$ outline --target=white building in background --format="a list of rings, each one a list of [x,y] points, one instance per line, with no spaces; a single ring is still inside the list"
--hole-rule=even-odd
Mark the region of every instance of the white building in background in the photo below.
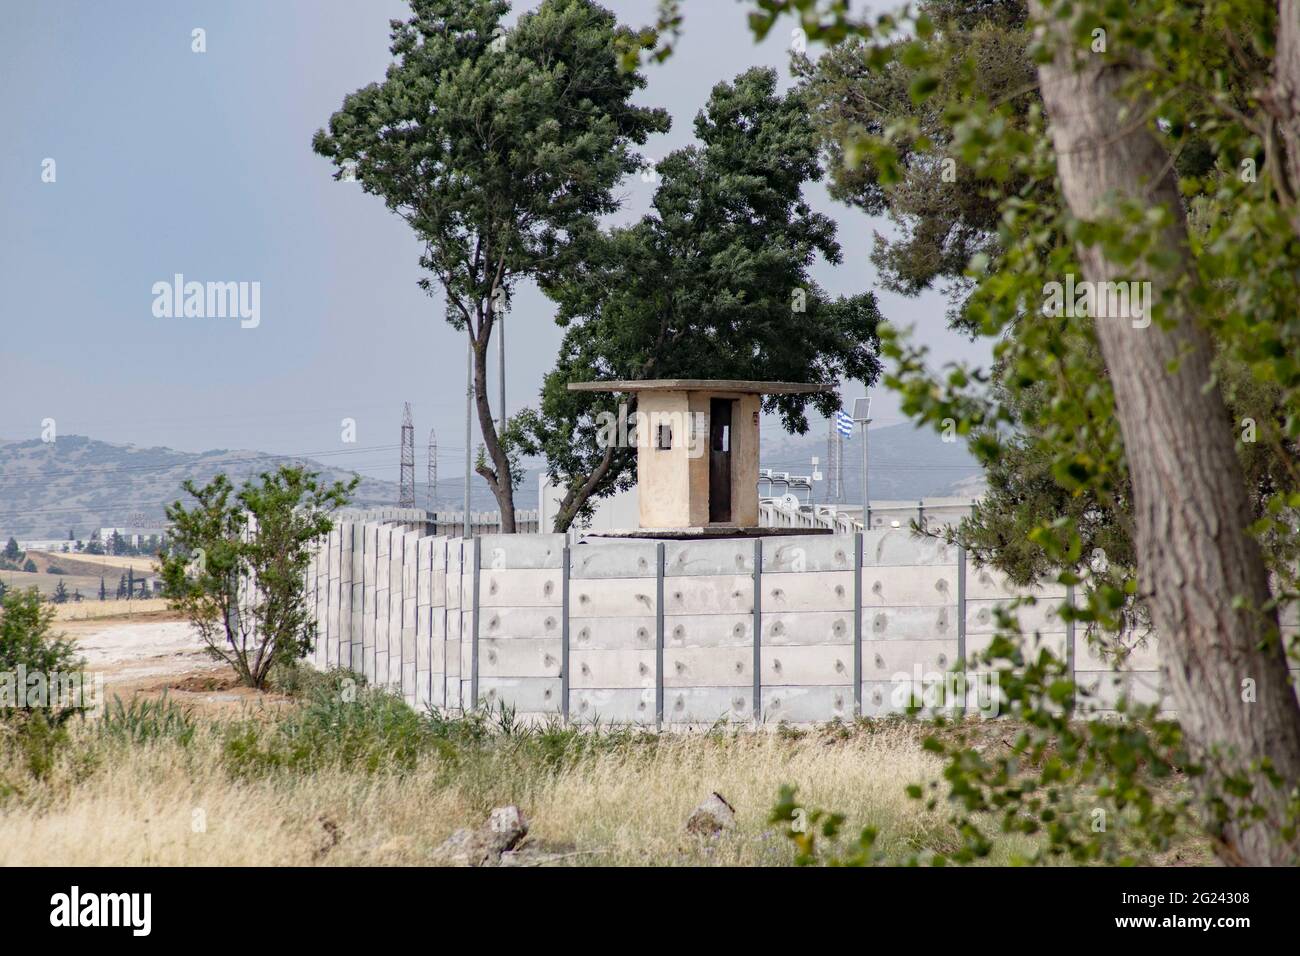
[[[110,527],[98,529],[100,544],[105,545],[110,541],[115,533],[126,543],[133,547],[138,547],[152,537],[157,537],[160,541],[166,534],[166,529],[159,527],[154,528],[142,527]]]
[[[70,549],[74,542],[63,539],[29,539],[25,540],[17,540],[18,547],[24,551],[60,552],[63,546],[67,544]],[[0,536],[0,547],[3,547],[7,540],[6,536]]]

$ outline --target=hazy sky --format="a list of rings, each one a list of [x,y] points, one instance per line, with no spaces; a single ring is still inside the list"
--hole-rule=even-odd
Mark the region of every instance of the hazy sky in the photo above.
[[[413,403],[421,481],[428,429],[437,427],[442,474],[460,474],[464,448],[464,338],[443,322],[442,303],[419,290],[418,245],[408,227],[357,186],[332,180],[330,163],[312,153],[309,140],[350,91],[381,78],[388,61],[388,19],[405,16],[406,4],[387,0],[231,0],[227,2],[44,0],[0,7],[0,287],[0,439],[39,438],[43,419],[54,418],[59,433],[182,449],[251,448],[290,455],[341,450],[340,419],[355,418],[360,448],[396,444],[403,400]],[[644,150],[654,160],[691,140],[691,122],[714,84],[759,63],[787,71],[790,23],[756,46],[744,23],[745,8],[728,0],[686,0],[686,34],[668,63],[646,67],[649,83],[637,99],[669,109],[675,127]],[[507,403],[512,411],[534,400],[560,338],[548,300],[527,287],[517,295],[507,326]],[[191,280],[261,282],[260,325],[242,329],[237,319],[155,318],[151,286],[177,273]],[[818,185],[808,199],[838,221],[846,260],[838,268],[819,263],[814,277],[832,293],[850,293],[876,287],[868,256],[872,231],[886,226],[830,199]],[[984,353],[946,329],[941,296],[903,299],[876,289],[884,315],[915,327],[940,360]],[[350,457],[348,465],[379,477],[396,478],[396,453],[386,449]],[[656,0],[615,0],[606,4],[627,24],[651,23]],[[633,177],[622,189],[628,219],[645,211],[654,186]],[[901,422],[893,396],[881,388],[873,393],[878,424]],[[191,52],[191,30],[205,29],[207,52]],[[44,160],[55,160],[56,182],[41,182]],[[846,400],[862,392],[850,383]]]

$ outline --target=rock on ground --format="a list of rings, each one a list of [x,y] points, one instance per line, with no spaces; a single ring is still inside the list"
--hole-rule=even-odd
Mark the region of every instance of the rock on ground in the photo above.
[[[528,833],[528,823],[519,807],[511,805],[494,809],[484,823],[475,829],[464,828],[456,830],[434,853],[434,862],[450,866],[490,866],[500,864],[503,855],[517,846]]]
[[[701,836],[713,837],[728,829],[734,828],[735,822],[735,810],[718,792],[714,792],[696,808],[686,820],[685,829],[690,833]]]

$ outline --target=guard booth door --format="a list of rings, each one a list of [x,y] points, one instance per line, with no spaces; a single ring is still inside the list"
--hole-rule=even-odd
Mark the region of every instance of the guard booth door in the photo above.
[[[732,519],[731,490],[731,449],[733,400],[713,398],[710,403],[709,509],[709,521],[713,523],[729,523]]]

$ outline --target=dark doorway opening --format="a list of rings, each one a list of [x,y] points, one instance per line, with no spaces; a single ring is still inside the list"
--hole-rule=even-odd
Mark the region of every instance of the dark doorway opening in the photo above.
[[[714,398],[710,403],[709,511],[709,522],[726,523],[731,521],[731,434],[733,400]]]

